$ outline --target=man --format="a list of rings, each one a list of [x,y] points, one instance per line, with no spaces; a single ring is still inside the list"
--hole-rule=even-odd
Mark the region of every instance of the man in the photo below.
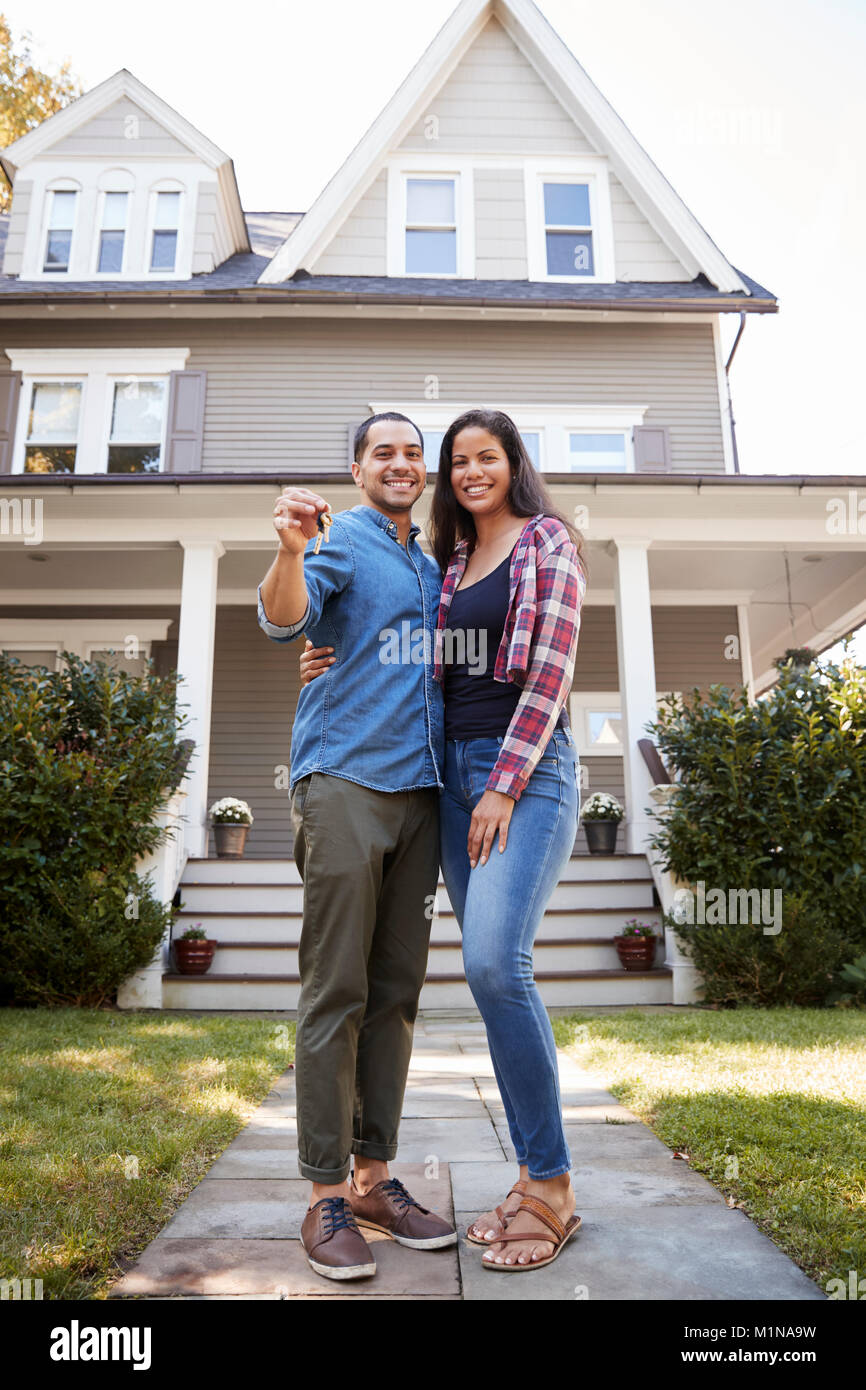
[[[391,412],[370,417],[356,432],[352,472],[361,502],[335,517],[317,554],[306,548],[328,503],[308,489],[284,489],[273,510],[280,548],[258,591],[258,623],[274,641],[290,642],[302,633],[334,648],[335,667],[301,691],[293,730],[290,791],[296,862],[304,882],[304,919],[299,954],[301,980],[296,1055],[299,1170],[314,1186],[300,1236],[313,1270],[328,1278],[345,1279],[374,1274],[376,1262],[358,1226],[382,1230],[415,1249],[432,1249],[456,1243],[456,1229],[420,1205],[387,1170],[394,1157],[418,1002],[425,975],[439,863],[438,819],[444,744],[442,693],[432,676],[432,663],[405,649],[401,660],[393,660],[395,633],[433,643],[441,588],[441,571],[419,545],[410,509],[426,484],[422,435],[407,417]]]

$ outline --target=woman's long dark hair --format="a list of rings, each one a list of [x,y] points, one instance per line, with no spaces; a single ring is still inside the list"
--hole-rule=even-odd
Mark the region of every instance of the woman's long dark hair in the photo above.
[[[429,533],[433,553],[442,571],[446,570],[456,543],[467,538],[471,555],[477,536],[472,514],[457,501],[451,483],[452,450],[455,438],[465,428],[482,428],[497,439],[507,455],[511,472],[511,481],[506,501],[515,515],[528,518],[540,513],[558,519],[567,530],[576,548],[579,561],[586,576],[587,566],[580,532],[553,504],[546,488],[529,456],[519,431],[510,417],[502,411],[487,409],[473,409],[462,414],[451,423],[443,438],[430,515]]]

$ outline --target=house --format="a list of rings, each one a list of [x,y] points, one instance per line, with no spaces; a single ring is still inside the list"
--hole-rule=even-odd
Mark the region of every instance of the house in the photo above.
[[[759,475],[739,473],[720,316],[776,313],[775,296],[727,260],[530,0],[463,0],[386,107],[306,213],[243,210],[230,157],[125,68],[1,152],[13,190],[0,278],[0,466],[3,470],[0,645],[31,662],[53,662],[61,649],[180,671],[196,750],[183,791],[181,832],[156,874],[167,899],[180,879],[185,905],[223,941],[212,974],[191,984],[173,976],[163,952],[120,1001],[163,1007],[293,1007],[300,885],[291,860],[286,771],[300,647],[271,644],[256,624],[255,592],[275,545],[271,504],[283,484],[315,485],[338,510],[355,504],[348,442],[369,411],[400,408],[422,427],[431,471],[446,424],[466,405],[497,405],[512,414],[556,501],[586,533],[591,571],[571,701],[585,791],[610,790],[627,806],[616,857],[589,860],[579,835],[572,870],[557,891],[535,958],[548,1003],[688,1002],[699,982],[670,939],[653,975],[622,978],[610,940],[626,915],[655,919],[672,886],[647,854],[653,775],[637,744],[661,694],[725,681],[760,693],[774,678],[773,659],[789,645],[826,647],[866,618],[866,565],[855,478],[780,475],[770,457]],[[248,799],[256,817],[243,864],[208,859],[207,806],[224,794]],[[424,1004],[464,1002],[457,931],[442,889]]]

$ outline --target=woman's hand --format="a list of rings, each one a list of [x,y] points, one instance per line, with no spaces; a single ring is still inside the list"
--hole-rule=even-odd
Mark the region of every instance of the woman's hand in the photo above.
[[[487,862],[495,833],[499,831],[499,853],[504,852],[506,846],[508,827],[515,804],[514,799],[506,794],[490,790],[486,790],[473,810],[467,844],[471,868],[475,867],[479,857],[482,865]]]
[[[336,658],[330,654],[335,650],[331,647],[313,648],[312,643],[306,638],[304,650],[299,657],[301,683],[302,687],[326,671]]]

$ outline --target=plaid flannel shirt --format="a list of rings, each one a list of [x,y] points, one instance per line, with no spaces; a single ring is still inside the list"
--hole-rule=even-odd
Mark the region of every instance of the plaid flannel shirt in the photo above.
[[[575,547],[562,523],[541,513],[530,519],[520,536],[511,562],[509,609],[493,672],[495,681],[516,680],[523,688],[497,760],[485,787],[502,792],[518,801],[558,722],[569,728],[566,701],[571,689],[582,606],[586,590],[586,577]],[[443,635],[451,600],[467,565],[467,540],[457,543],[444,579],[438,615],[434,660],[434,678],[443,684]]]

